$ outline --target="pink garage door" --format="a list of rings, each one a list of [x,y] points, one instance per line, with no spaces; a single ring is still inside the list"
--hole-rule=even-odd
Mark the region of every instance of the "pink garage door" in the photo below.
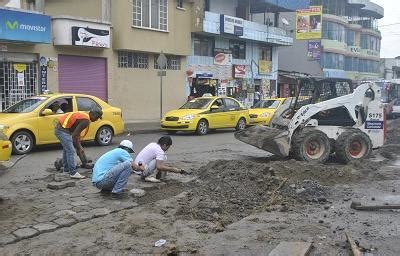
[[[107,101],[107,75],[106,58],[84,57],[78,56],[58,55],[59,69],[59,91],[66,93],[82,93],[96,96],[105,101]]]

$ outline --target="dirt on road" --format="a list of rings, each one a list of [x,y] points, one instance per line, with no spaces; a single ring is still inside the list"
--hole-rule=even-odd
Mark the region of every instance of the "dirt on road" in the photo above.
[[[5,254],[39,255],[44,252],[51,255],[66,254],[92,255],[97,254],[112,254],[229,255],[267,255],[280,241],[305,241],[313,243],[312,255],[351,255],[351,251],[343,232],[348,231],[364,251],[378,255],[400,255],[400,245],[398,245],[400,221],[397,211],[359,212],[349,208],[351,200],[357,200],[369,204],[400,203],[398,193],[400,184],[398,160],[400,137],[400,119],[391,122],[386,146],[373,152],[369,159],[345,165],[339,164],[333,159],[327,164],[314,164],[287,159],[277,159],[273,157],[259,158],[246,157],[240,160],[213,160],[198,168],[192,167],[190,176],[169,175],[164,184],[144,185],[135,176],[129,185],[131,189],[139,187],[146,191],[146,196],[134,199],[127,199],[121,203],[134,200],[139,206],[120,210],[81,222],[27,239],[22,239],[3,246]],[[76,204],[72,210],[76,211],[99,204],[97,194],[90,193],[76,200],[68,198],[69,204],[89,202],[83,205]],[[161,247],[155,247],[154,242],[160,239],[166,239],[167,243]],[[106,200],[102,206],[106,208],[114,202]],[[11,215],[15,213],[15,209],[9,208],[6,212]],[[65,203],[59,203],[58,208],[67,207]],[[1,216],[0,221],[5,221],[8,216]],[[76,190],[86,187],[78,184]],[[40,207],[36,207],[35,212],[40,211]],[[46,206],[43,199],[41,207]],[[35,186],[30,183],[24,186]]]

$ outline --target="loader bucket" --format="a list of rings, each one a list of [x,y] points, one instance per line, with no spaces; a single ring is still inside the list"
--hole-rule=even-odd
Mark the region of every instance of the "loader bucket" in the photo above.
[[[285,157],[289,155],[290,146],[290,142],[289,135],[288,131],[272,128],[264,126],[259,125],[257,126],[253,126],[240,131],[235,132],[235,138],[243,142],[251,145],[281,157]]]

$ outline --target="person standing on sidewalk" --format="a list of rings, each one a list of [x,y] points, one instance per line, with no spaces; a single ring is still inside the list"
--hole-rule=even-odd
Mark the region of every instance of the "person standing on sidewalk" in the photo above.
[[[59,120],[56,125],[55,132],[56,137],[59,139],[63,148],[63,156],[64,172],[69,172],[70,177],[76,179],[81,179],[86,177],[77,172],[77,168],[75,160],[75,153],[76,155],[75,146],[77,149],[78,155],[84,152],[83,148],[80,142],[82,132],[84,133],[82,137],[84,137],[87,133],[91,122],[94,122],[101,118],[103,114],[102,110],[98,108],[95,108],[91,110],[90,109],[89,114],[82,112],[73,112],[63,115]]]
[[[172,140],[170,136],[164,136],[159,139],[157,143],[151,143],[141,150],[137,156],[135,160],[136,164],[144,166],[144,170],[142,174],[142,180],[150,182],[160,182],[159,178],[161,177],[162,172],[173,172],[177,173],[186,174],[186,173],[183,169],[172,167],[165,165],[166,157],[165,152],[170,148],[172,144]],[[158,171],[155,177],[151,176],[156,170]]]
[[[143,171],[143,167],[136,164],[130,154],[134,154],[134,146],[132,142],[128,140],[124,140],[120,143],[119,147],[107,152],[100,157],[96,162],[94,166],[92,178],[92,182],[94,186],[101,190],[102,193],[110,193],[115,196],[120,196],[124,194],[126,185],[129,177],[134,170]]]

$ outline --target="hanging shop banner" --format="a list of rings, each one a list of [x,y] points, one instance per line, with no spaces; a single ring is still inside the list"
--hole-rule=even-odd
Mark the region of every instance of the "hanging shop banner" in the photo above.
[[[321,50],[322,52],[321,42],[315,41],[309,41],[308,44],[308,51],[307,56],[308,60],[312,61],[315,60],[320,60],[321,58]]]
[[[259,74],[262,75],[268,74],[271,73],[272,69],[272,63],[271,61],[263,60],[259,60],[258,62],[258,66]]]
[[[41,92],[44,93],[47,89],[47,66],[42,66],[44,65],[40,66],[40,76],[41,88]]]
[[[322,33],[322,6],[310,6],[310,9],[301,9],[296,11],[296,39],[299,40],[317,39],[321,39]]]
[[[219,53],[215,55],[214,60],[214,64],[217,65],[232,65],[232,54],[223,53]]]
[[[245,78],[246,72],[246,65],[234,65],[234,67],[233,72],[234,70],[233,77],[236,78]]]
[[[106,48],[110,48],[110,31],[108,30],[104,30],[96,29],[85,27],[79,27],[73,26],[72,29],[72,45],[86,46],[93,47]]]
[[[234,35],[239,36],[243,36],[243,34],[244,28],[243,30],[244,24],[244,20],[240,18],[230,16],[221,14],[220,17],[220,29],[221,33],[225,33]]]
[[[51,21],[50,16],[40,14],[24,12],[6,9],[0,9],[0,15],[1,19],[0,26],[0,39],[5,40],[36,43],[51,43]]]

